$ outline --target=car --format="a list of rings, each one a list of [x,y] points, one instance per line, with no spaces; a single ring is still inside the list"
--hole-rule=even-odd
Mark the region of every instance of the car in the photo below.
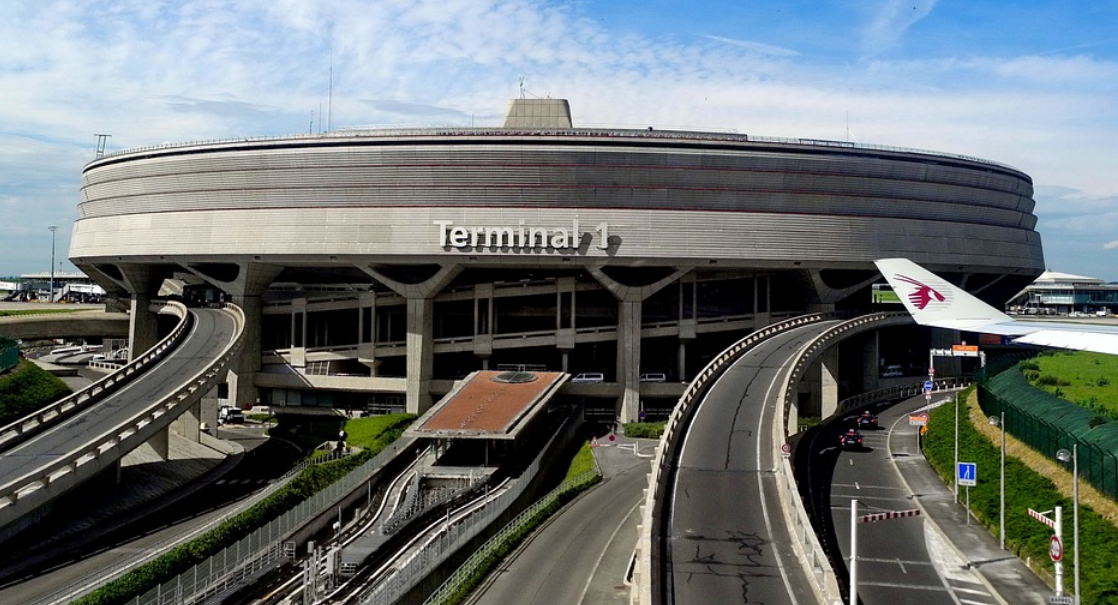
[[[640,375],[639,380],[641,382],[657,382],[659,383],[666,382],[666,373],[646,373]]]
[[[884,368],[880,376],[884,378],[897,377],[903,377],[903,371],[901,365],[889,365]]]
[[[600,372],[585,372],[574,376],[571,380],[572,383],[600,383],[604,382],[604,374]]]
[[[859,429],[874,429],[878,428],[878,418],[871,412],[867,410],[862,412],[857,418],[856,422]]]
[[[245,421],[244,413],[241,409],[231,406],[222,406],[219,411],[219,423],[226,424],[243,424]]]
[[[840,436],[840,445],[843,450],[857,450],[863,448],[863,438],[860,432],[852,428],[849,429]]]

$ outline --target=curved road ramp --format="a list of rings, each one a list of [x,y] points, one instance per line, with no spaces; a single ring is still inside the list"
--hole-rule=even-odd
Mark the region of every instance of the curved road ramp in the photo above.
[[[643,605],[669,605],[673,603],[762,602],[794,605],[839,601],[839,593],[833,570],[819,544],[798,493],[788,460],[777,455],[796,425],[795,392],[808,366],[820,353],[842,339],[866,330],[912,321],[897,314],[875,314],[844,321],[825,314],[812,314],[779,322],[747,336],[714,359],[690,386],[677,405],[656,456],[643,513],[643,530],[638,541],[631,601]]]
[[[243,346],[244,316],[240,308],[229,304],[222,308],[188,308],[178,303],[158,303],[151,309],[181,318],[175,330],[148,351],[114,373],[63,400],[0,429],[0,540],[36,522],[40,507],[118,463],[124,455],[158,435],[220,382],[234,357]]]

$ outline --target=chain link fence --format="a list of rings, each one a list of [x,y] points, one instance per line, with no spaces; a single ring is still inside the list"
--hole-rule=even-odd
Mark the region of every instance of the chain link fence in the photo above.
[[[985,414],[995,416],[1005,412],[1005,430],[1045,456],[1055,459],[1058,449],[1072,450],[1073,443],[1077,445],[1079,475],[1114,500],[1118,497],[1118,423],[1098,422],[1096,413],[1031,385],[1022,373],[1014,367],[1003,364],[982,374],[979,380],[979,404]]]
[[[18,343],[12,340],[0,337],[0,375],[17,365],[19,361],[19,350]]]
[[[186,603],[195,603],[249,582],[289,559],[282,547],[283,542],[289,535],[320,515],[334,508],[336,503],[364,484],[377,470],[386,465],[397,455],[412,445],[413,439],[401,438],[386,448],[369,461],[258,530],[180,575],[131,601],[131,605],[176,605]]]

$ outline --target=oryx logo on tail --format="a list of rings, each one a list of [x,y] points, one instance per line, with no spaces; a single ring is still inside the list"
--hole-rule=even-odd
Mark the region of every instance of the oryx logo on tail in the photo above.
[[[923,310],[934,300],[937,302],[945,302],[946,297],[934,288],[915,279],[910,277],[897,274],[896,279],[915,286],[916,290],[910,292],[907,296],[912,305],[918,309]]]

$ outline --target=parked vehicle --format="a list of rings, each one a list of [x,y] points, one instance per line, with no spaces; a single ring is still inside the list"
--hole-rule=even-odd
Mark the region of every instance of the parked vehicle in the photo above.
[[[242,424],[246,421],[242,410],[232,406],[223,406],[220,408],[218,418],[220,423],[227,424]]]
[[[895,377],[902,377],[903,373],[902,366],[898,365],[889,365],[884,368],[880,376],[886,378]]]
[[[599,383],[604,382],[604,374],[600,372],[588,372],[584,373],[580,373],[571,379],[571,383]]]
[[[666,374],[662,373],[647,373],[640,375],[639,382],[657,382],[659,383],[666,382]]]

